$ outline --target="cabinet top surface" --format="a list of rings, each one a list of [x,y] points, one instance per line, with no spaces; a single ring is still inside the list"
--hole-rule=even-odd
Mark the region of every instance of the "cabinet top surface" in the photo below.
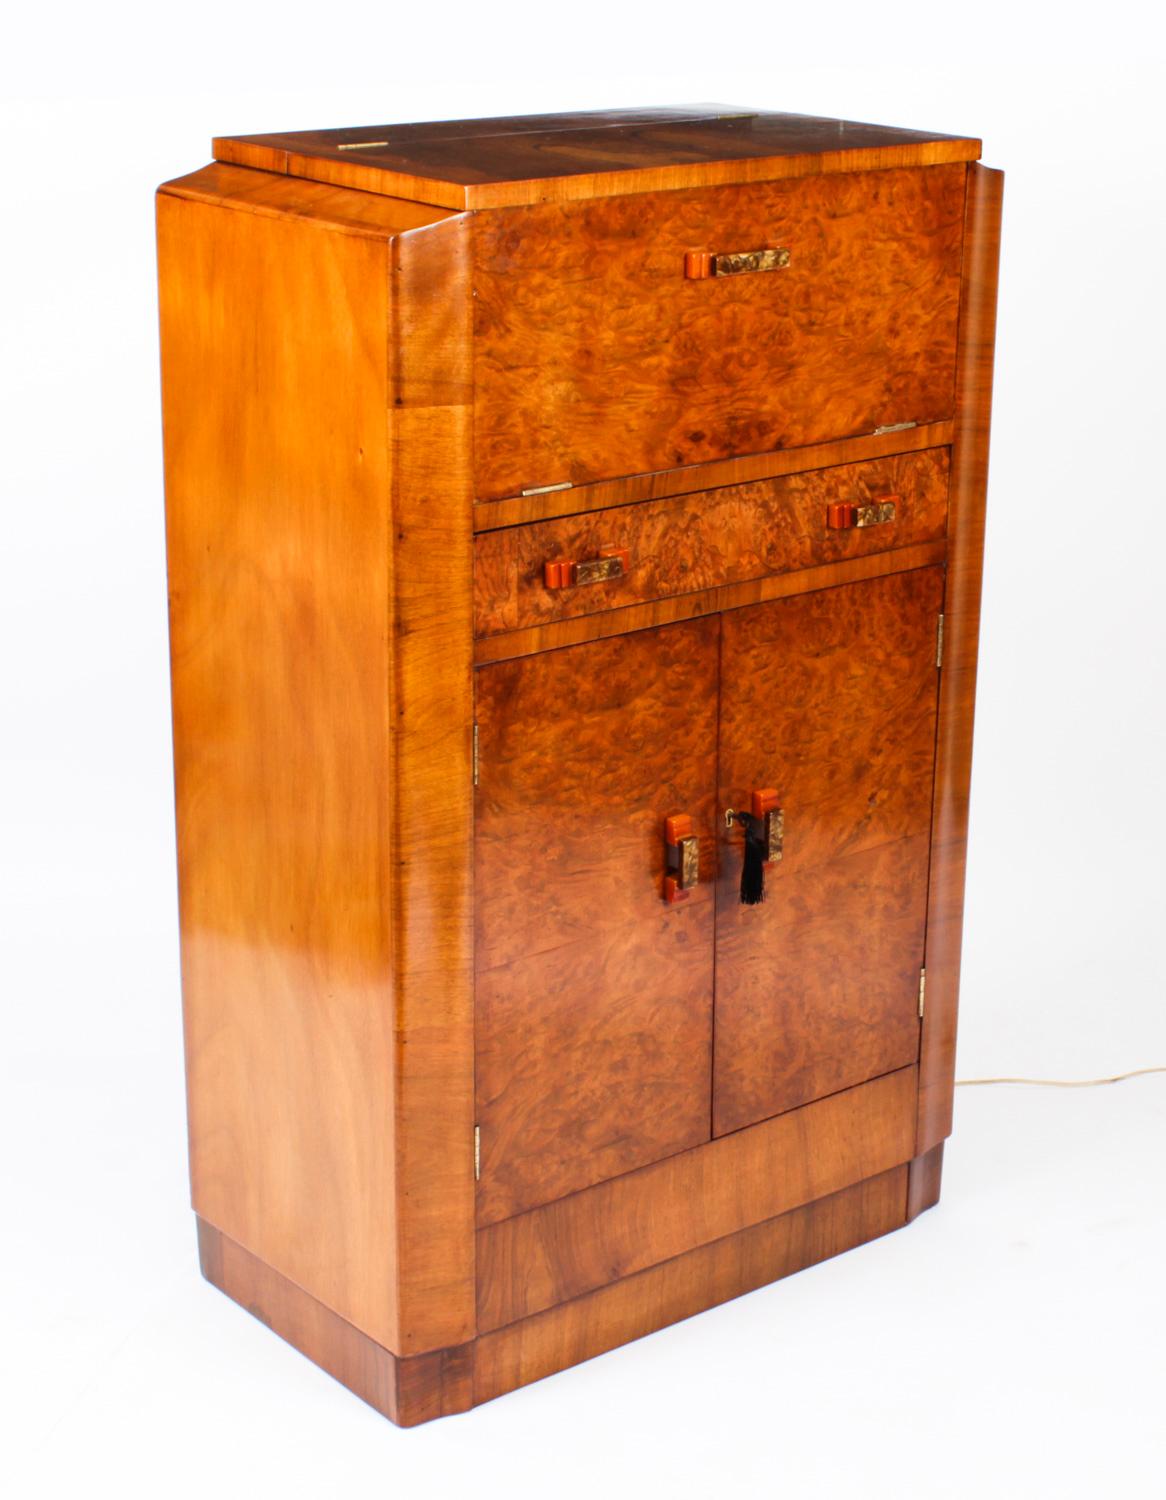
[[[455,209],[494,208],[619,194],[762,181],[814,173],[929,165],[978,159],[979,140],[858,122],[713,105],[699,105],[361,127],[220,138],[214,141],[215,159]]]

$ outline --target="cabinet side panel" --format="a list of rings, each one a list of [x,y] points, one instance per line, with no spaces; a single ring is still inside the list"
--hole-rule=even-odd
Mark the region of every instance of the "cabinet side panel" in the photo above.
[[[474,1335],[473,978],[472,969],[472,499],[470,482],[469,293],[465,219],[453,219],[397,238],[393,261],[394,306],[392,411],[394,664],[392,693],[394,826],[397,843],[394,878],[399,1254],[402,1354],[415,1354],[463,1343]]]
[[[158,212],[167,522],[181,934],[193,1201],[198,1215],[385,1346],[397,1346],[389,885],[389,710],[387,359],[389,240],[338,233],[303,220],[244,212],[161,195]]]
[[[920,1085],[916,1153],[921,1156],[951,1133],[952,1107],[979,624],[1003,174],[974,164],[969,170],[957,377],[956,414],[949,506],[949,552],[939,710],[926,957],[927,983],[920,1056]]]

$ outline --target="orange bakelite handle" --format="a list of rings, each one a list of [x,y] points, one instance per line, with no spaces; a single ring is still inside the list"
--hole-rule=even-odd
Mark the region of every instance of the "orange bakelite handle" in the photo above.
[[[565,559],[558,559],[545,562],[543,568],[543,582],[546,589],[559,589],[586,584],[612,581],[626,575],[630,565],[628,548],[606,547],[600,550],[594,559],[584,562]],[[609,569],[600,565],[608,563],[613,564]]]
[[[690,892],[699,879],[699,846],[690,815],[672,815],[665,820],[664,840],[668,871],[664,883],[664,900],[670,904],[687,900]]]
[[[901,498],[893,493],[869,502],[842,501],[828,503],[826,511],[826,524],[828,529],[850,529],[866,526],[880,520],[893,520],[895,508]],[[879,512],[889,509],[890,513],[879,516]]]
[[[763,818],[765,814],[778,808],[781,803],[777,791],[771,788],[752,791],[750,811],[755,818]]]

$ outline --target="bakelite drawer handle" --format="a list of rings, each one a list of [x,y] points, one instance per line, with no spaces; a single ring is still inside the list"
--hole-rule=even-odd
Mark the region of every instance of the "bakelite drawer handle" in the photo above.
[[[546,562],[543,570],[545,588],[552,589],[588,585],[611,581],[625,576],[629,567],[629,551],[624,548],[603,548],[596,558],[580,562],[560,559]]]
[[[667,872],[664,884],[664,900],[669,903],[675,903],[688,899],[689,892],[699,883],[699,841],[693,832],[692,818],[688,815],[674,815],[665,820],[665,847]]]
[[[686,253],[684,259],[684,273],[686,279],[702,279],[747,273],[773,271],[787,268],[790,263],[790,249],[785,247],[750,251],[713,253],[703,251]]]
[[[895,521],[899,495],[891,495],[869,503],[847,502],[830,503],[827,507],[826,525],[831,529],[862,528]]]
[[[775,788],[754,789],[750,796],[750,812],[727,809],[725,813],[726,827],[731,828],[735,822],[742,826],[745,835],[744,854],[740,887],[740,902],[746,905],[756,905],[764,900],[764,870],[767,865],[779,862],[783,858],[785,823],[784,811],[779,805],[779,797]]]

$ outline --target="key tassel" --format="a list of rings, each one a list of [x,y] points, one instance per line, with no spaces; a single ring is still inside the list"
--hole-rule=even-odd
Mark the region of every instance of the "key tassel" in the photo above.
[[[764,873],[767,854],[764,819],[743,812],[736,815],[736,819],[743,827],[745,836],[743,860],[740,887],[740,904],[751,906],[759,904],[765,900]]]

